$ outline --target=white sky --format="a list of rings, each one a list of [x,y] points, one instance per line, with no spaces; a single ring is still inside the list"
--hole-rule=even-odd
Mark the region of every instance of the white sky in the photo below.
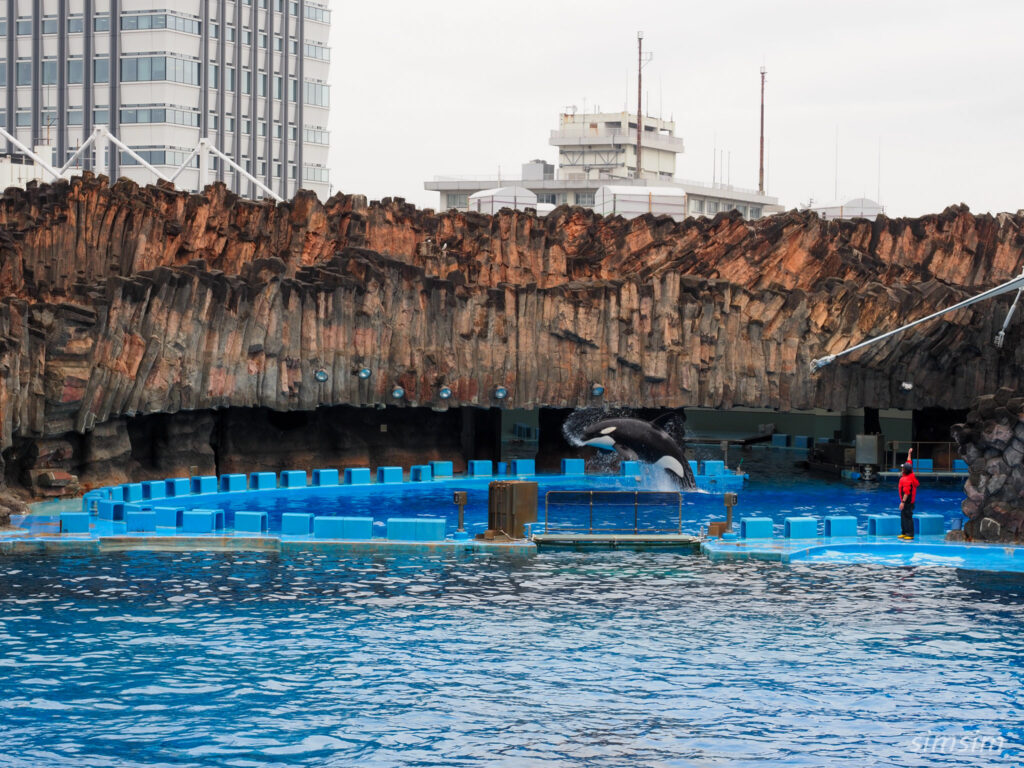
[[[736,186],[757,188],[760,65],[766,65],[767,191],[787,206],[835,199],[838,130],[838,198],[879,197],[891,216],[917,216],[964,201],[976,212],[1024,209],[1024,3],[1017,0],[808,2],[790,1],[556,0],[478,0],[342,2],[332,1],[331,177],[334,191],[365,194],[370,198],[403,197],[421,207],[438,207],[438,193],[424,191],[423,182],[437,175],[490,174],[518,177],[521,163],[539,157],[555,163],[558,152],[547,141],[564,107],[636,112],[636,31],[644,31],[644,50],[654,52],[644,71],[646,112],[674,118],[686,153],[677,157],[677,177],[711,182],[714,147],[725,150],[726,179]]]

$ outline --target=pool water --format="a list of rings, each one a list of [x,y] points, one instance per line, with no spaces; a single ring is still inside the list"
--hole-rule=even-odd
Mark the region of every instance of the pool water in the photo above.
[[[1021,628],[1024,576],[932,568],[711,562],[699,556],[623,552],[542,554],[529,558],[478,555],[341,557],[311,552],[285,556],[251,553],[128,553],[99,556],[8,557],[0,560],[0,692],[4,729],[2,766],[558,766],[714,766],[1019,765],[1024,759],[1024,637]]]
[[[266,510],[271,532],[280,532],[283,512],[312,512],[319,515],[373,516],[376,536],[385,536],[386,518],[414,516],[446,517],[448,535],[457,529],[457,508],[452,499],[453,490],[468,491],[465,519],[466,528],[472,535],[486,530],[488,485],[494,478],[459,478],[432,482],[276,490],[256,493],[230,493],[178,498],[165,503],[194,507],[214,507],[226,510],[226,527],[233,527],[234,513],[239,510]],[[853,483],[819,476],[794,468],[795,452],[760,449],[742,454],[743,468],[751,476],[740,495],[733,517],[764,516],[773,518],[779,536],[786,516],[856,515],[865,533],[867,514],[899,514],[895,482]],[[546,475],[528,478],[539,482],[538,520],[544,521],[545,494],[553,490],[664,490],[669,487],[656,476],[644,478],[590,475],[584,477]],[[924,480],[918,494],[917,511],[943,514],[947,528],[960,527],[963,517],[959,508],[964,497],[961,483]],[[682,530],[695,535],[711,521],[726,518],[722,494],[691,492],[682,493]],[[651,505],[638,511],[641,528],[649,530],[678,527],[680,517],[677,505]],[[590,526],[586,508],[552,507],[551,529],[581,529]],[[632,528],[635,515],[631,500],[617,512],[600,512],[595,520],[595,528]],[[699,459],[721,458],[721,453],[704,450]]]

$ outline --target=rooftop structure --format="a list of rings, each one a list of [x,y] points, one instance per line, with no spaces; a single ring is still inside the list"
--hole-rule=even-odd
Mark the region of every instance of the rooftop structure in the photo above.
[[[806,206],[806,210],[810,210],[816,213],[823,219],[844,219],[863,218],[874,219],[884,212],[884,206],[873,200],[863,197],[851,199],[845,202],[837,201],[816,204],[812,201]]]
[[[675,122],[645,116],[642,121],[642,167],[638,175],[636,165],[637,117],[626,112],[585,114],[568,113],[561,114],[559,128],[551,132],[548,143],[558,149],[558,167],[539,158],[523,164],[520,178],[438,176],[424,184],[425,189],[440,192],[440,209],[470,210],[470,197],[483,190],[507,186],[523,187],[536,194],[538,205],[574,205],[595,208],[600,188],[615,185],[617,199],[625,200],[623,188],[671,187],[684,193],[682,202],[674,199],[667,210],[653,204],[646,207],[629,204],[613,212],[628,217],[647,212],[671,215],[678,219],[687,216],[713,216],[719,212],[737,210],[746,218],[752,219],[783,210],[776,198],[728,184],[699,182],[676,178],[676,156],[684,151],[684,140],[674,135]]]
[[[187,167],[174,181],[183,188],[196,189],[200,181],[199,158],[189,156],[203,137],[284,198],[305,187],[326,198],[330,190],[327,166],[328,72],[330,53],[327,43],[330,13],[325,4],[310,0],[181,0],[163,8],[151,0],[36,0],[30,12],[28,4],[8,2],[6,18],[0,19],[0,36],[6,41],[6,55],[0,63],[0,124],[26,146],[52,145],[57,167],[62,166],[93,133],[94,126],[104,126],[145,161],[169,175],[185,162]],[[79,168],[104,170],[113,178],[125,176],[141,183],[154,182],[153,173],[125,151],[113,151],[102,141],[81,154]],[[221,179],[240,194],[254,194],[254,186],[216,157],[209,157],[208,179]]]

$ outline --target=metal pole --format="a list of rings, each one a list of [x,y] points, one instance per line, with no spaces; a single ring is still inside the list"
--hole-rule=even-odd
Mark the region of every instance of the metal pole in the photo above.
[[[588,532],[593,534],[593,494],[592,490],[589,494],[589,523]]]
[[[638,492],[634,491],[634,534],[638,534]]]
[[[637,117],[636,168],[636,178],[642,178],[642,133],[643,129],[642,122],[642,47],[643,31],[637,32],[638,46],[638,98]]]
[[[760,130],[760,153],[759,176],[759,194],[765,194],[764,179],[764,116],[765,104],[764,100],[766,67],[762,66],[760,70],[761,80]]]

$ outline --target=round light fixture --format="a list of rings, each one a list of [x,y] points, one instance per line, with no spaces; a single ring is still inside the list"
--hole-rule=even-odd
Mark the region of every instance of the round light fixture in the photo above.
[[[324,369],[319,369],[314,373],[314,377],[318,382],[323,383],[328,381],[329,377],[328,373]]]
[[[903,391],[909,391],[913,390],[914,386],[912,382],[907,381],[903,381],[900,386]]]
[[[449,387],[445,386],[439,390],[439,397],[445,400],[450,399],[452,395],[452,391]]]
[[[600,397],[605,393],[605,388],[600,384],[594,383],[591,388],[591,395],[594,397]]]
[[[392,389],[391,396],[395,399],[402,399],[405,395],[405,391],[401,386],[396,386]]]
[[[365,380],[369,378],[372,373],[371,369],[367,368],[362,368],[357,372],[357,376],[361,379]]]
[[[507,399],[508,394],[508,390],[503,386],[497,386],[494,391],[494,397],[499,400]]]

